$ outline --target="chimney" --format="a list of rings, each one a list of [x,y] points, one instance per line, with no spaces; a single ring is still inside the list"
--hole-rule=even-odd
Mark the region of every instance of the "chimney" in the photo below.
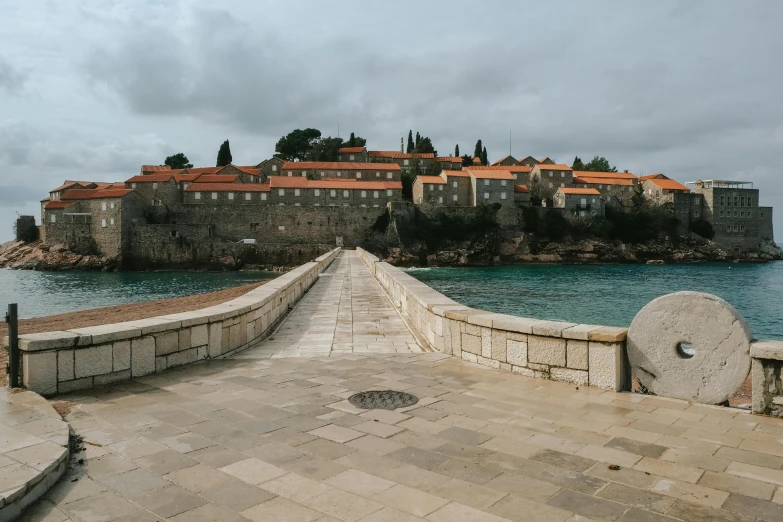
[[[404,153],[404,144],[403,138],[401,135],[401,139],[400,152],[403,153]]]
[[[628,173],[628,170],[624,170],[624,173]]]

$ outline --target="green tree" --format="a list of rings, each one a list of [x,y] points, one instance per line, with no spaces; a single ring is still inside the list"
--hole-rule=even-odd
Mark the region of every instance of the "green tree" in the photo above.
[[[317,129],[308,128],[303,130],[297,129],[284,136],[276,143],[275,150],[278,156],[288,161],[301,161],[305,159],[312,148],[321,139],[321,131]]]
[[[483,149],[480,156],[482,164],[483,165],[488,165],[488,156],[486,147],[483,147]]]
[[[356,140],[354,132],[351,132],[350,137],[346,145],[349,147],[354,147],[356,146],[355,141],[356,143]]]
[[[462,162],[462,166],[464,167],[468,166],[472,166],[473,162],[473,157],[470,157],[472,156],[466,154],[466,155],[461,156]]]
[[[460,157],[459,150],[459,146],[458,143],[455,147],[455,150],[454,157]]]
[[[327,137],[319,140],[315,143],[308,152],[304,158],[308,161],[318,161],[333,162],[338,161],[338,151],[342,146],[346,146],[351,142],[345,143],[343,142],[342,138],[336,137]]]
[[[602,157],[595,156],[591,161],[584,165],[584,171],[605,172],[617,172],[616,167],[610,165],[606,158]]]
[[[424,170],[424,174],[430,176],[436,176],[441,174],[443,170],[441,163],[435,161],[431,161]]]
[[[230,149],[229,140],[225,140],[220,147],[217,157],[216,166],[221,167],[228,165],[232,162],[232,155]]]
[[[437,155],[437,152],[433,145],[432,141],[429,137],[419,136],[418,144],[415,149],[416,152],[424,154],[425,153],[432,153]]]
[[[412,132],[412,130],[409,130],[409,133],[407,143],[407,148],[406,152],[410,154],[414,150],[415,146],[413,139]]]
[[[419,151],[420,142],[421,140],[421,136],[419,132],[417,131],[415,140],[414,149],[417,151]]]
[[[362,147],[366,146],[367,139],[357,136],[356,137],[352,131],[349,141],[344,145],[350,147]]]
[[[583,171],[585,170],[585,166],[582,160],[577,156],[576,156],[572,165],[572,169],[575,171]]]
[[[164,164],[169,166],[173,169],[179,169],[192,168],[193,164],[190,163],[188,157],[183,153],[178,153],[173,155],[166,158]]]
[[[474,151],[474,157],[480,157],[482,152],[482,141],[479,139],[476,144]]]

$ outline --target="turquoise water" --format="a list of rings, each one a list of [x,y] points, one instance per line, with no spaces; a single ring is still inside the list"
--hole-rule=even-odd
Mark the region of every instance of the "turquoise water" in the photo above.
[[[3,316],[8,302],[16,302],[19,306],[19,317],[24,318],[39,317],[88,309],[183,296],[221,290],[231,287],[275,278],[281,273],[275,272],[123,272],[43,272],[0,269],[0,310]]]
[[[744,315],[756,339],[783,339],[783,261],[765,264],[620,265],[561,266],[557,265],[530,265],[495,267],[409,269],[408,273],[451,298],[467,306],[500,313],[543,319],[627,327],[641,308],[654,298],[673,292],[684,290],[708,292],[724,298]]]

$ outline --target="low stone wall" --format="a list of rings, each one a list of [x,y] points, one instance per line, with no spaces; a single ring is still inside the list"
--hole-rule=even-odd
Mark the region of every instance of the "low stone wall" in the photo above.
[[[412,323],[432,349],[493,368],[530,376],[619,391],[630,389],[630,375],[625,344],[628,329],[613,327],[547,321],[493,313],[467,307],[450,299],[392,265],[381,261],[375,256],[357,247],[364,263],[390,296],[394,304]]]
[[[750,345],[752,385],[752,409],[754,413],[783,417],[783,341],[756,341]]]
[[[253,344],[263,337],[292,304],[306,292],[339,253],[339,247],[233,300],[200,310],[134,321],[71,330],[22,335],[19,343],[22,354],[23,386],[43,395],[54,395],[139,377],[203,359],[221,357],[237,352]]]

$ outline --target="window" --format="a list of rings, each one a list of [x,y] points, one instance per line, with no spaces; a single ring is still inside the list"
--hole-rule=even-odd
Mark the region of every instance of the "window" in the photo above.
[[[250,201],[252,198],[252,194],[250,193],[245,193],[245,199],[246,201]]]
[[[744,232],[744,225],[740,225],[740,232]]]
[[[348,190],[344,190],[343,193],[344,198],[348,198],[349,196],[349,192]]]
[[[157,189],[157,185],[159,185],[155,182],[153,182],[152,185],[153,190]]]
[[[724,217],[724,212],[722,209],[719,213],[720,218],[721,217]]]
[[[553,172],[551,171],[548,172],[549,177],[553,177]]]
[[[132,183],[131,186],[132,189],[136,189],[137,187],[136,183]]]
[[[234,194],[233,192],[229,192],[228,194],[228,198],[229,200],[233,200],[234,198]]]
[[[217,200],[218,195],[217,192],[213,192],[211,193],[212,199],[213,200]]]
[[[455,188],[458,188],[458,183],[457,181],[453,181],[452,185],[454,189]]]
[[[726,232],[731,232],[731,225],[727,225],[726,228]]]
[[[250,230],[253,231],[258,231],[260,224],[261,223],[250,223]]]
[[[285,190],[283,189],[279,189],[278,192],[279,196],[284,196],[285,194]]]
[[[321,177],[324,177],[325,176],[325,172],[323,171],[321,171]]]
[[[377,191],[373,191],[373,197],[374,199],[378,199],[379,197],[379,191],[375,190]]]
[[[314,196],[320,196],[320,190],[318,189],[314,189]]]
[[[362,173],[357,171],[356,176],[357,179],[361,179],[362,175]]]
[[[279,231],[283,231],[285,230],[285,226],[281,225],[279,225],[278,228]]]
[[[292,177],[292,172],[288,171],[290,172],[287,172],[287,176],[290,177]]]
[[[733,225],[733,230],[734,232],[738,232],[738,225]]]
[[[501,199],[504,200],[506,199],[506,193],[504,192],[502,192],[500,196]]]
[[[387,179],[393,179],[393,175],[390,171],[388,174],[387,172]]]
[[[391,197],[393,195],[392,190],[387,190],[387,197]]]
[[[438,185],[438,189],[439,191],[443,191],[443,185]]]
[[[337,177],[341,177],[341,172],[339,171],[336,173]]]
[[[601,189],[603,189],[603,188],[602,184],[599,184],[598,187],[599,191]]]
[[[306,171],[303,171],[301,175],[303,176],[301,177],[306,177]]]
[[[113,202],[110,203],[110,208],[113,209],[115,208],[115,203]]]
[[[102,219],[101,221],[101,225],[103,228],[107,227],[107,221],[106,219]]]
[[[565,177],[565,173],[563,172],[561,172],[561,178],[564,178]]]
[[[484,185],[487,186],[489,186],[490,183],[488,179],[485,179],[484,181]]]
[[[56,216],[55,214],[51,214],[50,218],[50,222],[52,223],[56,223]]]
[[[102,210],[105,211],[107,210],[107,206],[106,202],[102,202]]]
[[[565,183],[563,182],[561,182],[560,187],[565,187]]]
[[[295,206],[300,206],[300,203],[296,202],[298,203],[294,203]]]
[[[553,188],[553,183],[551,182],[548,183],[549,188]]]
[[[115,222],[114,218],[111,218],[110,221],[110,225],[112,225],[112,227],[115,223]]]
[[[270,169],[274,172],[278,171],[277,170],[277,165],[272,165],[272,169]]]
[[[700,213],[699,210],[694,210],[694,217],[699,217]]]
[[[434,191],[434,186],[433,184],[429,184],[429,189],[430,191]]]
[[[443,202],[443,197],[439,197],[438,200],[439,204],[442,204]]]
[[[267,200],[267,194],[265,193],[261,193],[261,200],[263,201]]]
[[[407,166],[409,165],[409,160],[407,159],[404,160],[404,165]]]
[[[376,172],[376,178],[380,178],[380,172]]]
[[[299,197],[300,195],[300,189],[295,189],[294,191],[294,195],[295,197]]]
[[[733,201],[734,206],[738,206],[738,197],[736,196],[734,196],[734,203]]]
[[[364,191],[361,191],[361,198],[366,198],[366,191],[362,190]]]
[[[194,195],[194,199],[196,200],[200,200],[201,198],[201,193],[199,192],[195,192]]]
[[[177,232],[175,230],[171,230],[170,233],[170,237],[177,237]]]
[[[725,196],[720,196],[720,205],[724,205],[725,203]]]
[[[515,173],[513,173],[512,176],[514,180],[517,180],[517,174]]]
[[[489,195],[490,196],[488,192],[485,192],[484,195],[484,199],[489,199]]]
[[[735,210],[733,213],[733,217],[737,217],[738,215],[738,211]]]
[[[740,212],[740,217],[743,218],[745,217],[745,212],[743,211]]]
[[[349,157],[350,161],[353,161],[354,160],[354,156],[352,153]]]
[[[330,192],[330,196],[332,197],[336,197],[336,190],[331,190]]]
[[[752,214],[751,212],[747,212],[746,214],[747,218],[752,218]]]
[[[741,197],[740,200],[740,206],[745,206],[745,197]]]
[[[506,180],[501,180],[501,186],[505,187],[506,185],[507,187],[507,183]]]
[[[452,198],[454,202],[457,202],[458,198],[458,196],[457,195],[453,195]]]

